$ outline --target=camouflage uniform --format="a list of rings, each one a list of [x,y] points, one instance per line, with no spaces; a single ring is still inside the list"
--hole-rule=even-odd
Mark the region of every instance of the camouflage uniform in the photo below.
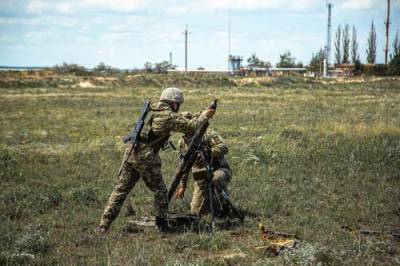
[[[178,113],[172,111],[171,106],[166,102],[151,102],[150,112],[147,116],[146,123],[140,136],[140,144],[137,154],[133,153],[128,157],[129,146],[127,149],[123,158],[128,160],[123,166],[122,171],[109,198],[101,218],[100,227],[108,228],[119,213],[124,201],[139,179],[142,178],[145,184],[154,194],[154,204],[156,217],[166,218],[168,209],[167,190],[161,172],[161,160],[159,156],[159,151],[167,142],[170,136],[170,131],[175,131],[185,133],[191,133],[195,131],[197,126],[206,118],[202,116],[193,119],[189,119]]]
[[[207,157],[213,171],[213,182],[226,191],[227,191],[227,184],[231,181],[232,173],[229,165],[223,156],[228,153],[228,149],[222,138],[214,131],[209,132],[206,132],[202,140],[202,149]],[[208,182],[204,164],[200,157],[196,161],[191,170],[194,181],[194,186],[193,197],[191,203],[191,213],[197,215],[205,214],[209,211]],[[185,135],[179,142],[180,151],[182,152],[186,150],[188,145]],[[181,180],[180,186],[186,189],[188,180],[188,176],[186,176]]]

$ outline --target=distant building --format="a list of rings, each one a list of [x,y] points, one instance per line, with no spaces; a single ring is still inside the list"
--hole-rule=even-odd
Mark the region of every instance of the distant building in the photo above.
[[[349,64],[340,64],[336,66],[335,72],[337,77],[349,77],[353,76],[353,72],[354,72],[355,65],[353,64],[347,63]]]
[[[234,75],[239,73],[241,68],[241,62],[243,61],[243,57],[239,56],[229,55],[228,58],[229,69],[231,73],[232,74]]]
[[[268,68],[269,67],[250,67],[246,66],[248,67],[241,67],[239,73],[237,73],[241,76],[251,76],[249,77],[256,76],[270,76],[271,74],[271,73]]]

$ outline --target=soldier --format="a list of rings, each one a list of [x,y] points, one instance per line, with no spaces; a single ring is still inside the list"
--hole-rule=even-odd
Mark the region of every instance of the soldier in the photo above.
[[[208,109],[202,112],[198,118],[190,119],[178,113],[179,108],[184,100],[182,91],[176,88],[165,88],[162,93],[159,102],[152,102],[150,106],[150,111],[147,115],[148,119],[141,132],[138,152],[129,154],[129,146],[126,150],[123,161],[127,160],[122,166],[121,173],[109,198],[101,218],[100,225],[96,228],[97,232],[102,233],[107,232],[112,222],[118,215],[125,199],[141,177],[146,185],[154,194],[155,223],[159,231],[163,232],[169,229],[166,219],[168,209],[167,190],[161,172],[161,160],[159,156],[159,151],[167,142],[170,136],[170,132],[174,131],[189,134],[193,133],[201,122],[212,117],[215,113],[215,109]]]
[[[202,149],[206,158],[210,163],[213,173],[213,182],[224,190],[226,191],[227,184],[230,182],[232,174],[230,167],[224,157],[228,153],[228,148],[218,133],[214,131],[207,131],[202,140]],[[194,181],[194,188],[193,197],[191,203],[191,214],[201,216],[208,213],[209,211],[208,181],[205,167],[201,156],[198,156],[191,170]],[[184,176],[175,195],[179,199],[183,198],[187,187],[188,180],[188,176]],[[187,149],[189,141],[191,135],[185,134],[179,142],[179,145],[181,153]],[[192,114],[188,113],[184,115],[189,118],[192,118]],[[220,206],[223,210],[225,206]]]

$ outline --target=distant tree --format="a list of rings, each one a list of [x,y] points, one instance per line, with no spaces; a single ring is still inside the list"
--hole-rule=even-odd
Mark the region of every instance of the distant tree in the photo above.
[[[393,47],[392,52],[390,56],[390,60],[394,59],[394,58],[400,54],[400,46],[398,33],[397,31],[394,39],[393,42]]]
[[[150,62],[145,62],[144,66],[144,70],[147,72],[152,72],[153,70],[153,64]]]
[[[100,72],[105,71],[106,71],[112,67],[110,66],[105,65],[105,63],[101,62],[92,70]]]
[[[115,74],[119,72],[123,72],[118,69],[111,66],[104,64],[106,63],[100,62],[98,65],[93,68],[93,72],[97,74]]]
[[[312,71],[319,71],[320,68],[324,60],[325,56],[325,50],[321,48],[318,52],[314,54],[313,52],[312,57],[310,61],[309,66],[308,68]]]
[[[367,62],[373,64],[375,64],[376,60],[376,56],[377,40],[376,31],[375,29],[373,19],[372,21],[368,39],[367,42],[367,51],[366,49],[367,57]]]
[[[205,70],[205,68],[201,66],[196,69],[198,70]]]
[[[335,60],[336,64],[340,64],[341,62],[342,57],[341,50],[341,34],[342,36],[341,29],[341,25],[339,25],[336,32],[336,38],[334,43],[335,49]]]
[[[353,24],[352,32],[351,49],[351,61],[354,65],[356,62],[357,61],[359,61],[358,45],[357,36],[357,32],[355,27]]]
[[[69,64],[64,62],[62,65],[56,65],[52,68],[59,74],[66,74],[79,75],[77,76],[84,75],[90,75],[91,73],[90,71],[83,66],[77,64],[71,63],[73,64]]]
[[[167,61],[161,61],[163,62],[155,63],[154,64],[154,69],[153,67],[154,72],[159,73],[165,73],[169,70],[171,69],[175,69],[176,67],[176,66],[171,64]]]
[[[357,76],[357,75],[361,75],[363,71],[363,67],[361,63],[359,58],[358,58],[354,61],[354,65],[353,74]]]
[[[303,67],[303,66],[302,62],[298,62],[296,65],[296,58],[293,56],[292,55],[290,51],[285,52],[285,53],[280,55],[280,61],[275,65],[279,68],[284,68],[299,67]]]
[[[349,63],[350,53],[350,35],[350,28],[348,24],[345,24],[342,34],[342,42],[343,56],[342,63]]]
[[[255,53],[251,55],[252,56],[248,58],[247,61],[249,67],[265,67],[267,66],[266,62],[265,62],[257,57]]]
[[[397,32],[395,37],[393,41],[393,50],[390,56],[389,70],[390,74],[395,75],[400,75],[400,45],[399,41],[398,32]]]

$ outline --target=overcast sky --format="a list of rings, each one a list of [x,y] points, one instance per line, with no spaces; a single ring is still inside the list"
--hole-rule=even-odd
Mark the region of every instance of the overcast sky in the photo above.
[[[169,52],[173,53],[173,63],[184,68],[184,37],[183,32],[187,23],[190,32],[189,39],[189,68],[196,68],[200,66],[210,69],[226,69],[227,65],[226,60],[228,52],[228,10],[231,9],[231,34],[232,54],[247,58],[254,52],[261,58],[275,64],[283,52],[290,50],[297,59],[305,64],[309,63],[312,53],[325,46],[326,40],[327,8],[323,0],[146,0],[0,0],[0,65],[27,66],[50,66],[64,62],[80,64],[91,68],[101,62],[120,68],[142,67],[146,61],[157,62],[169,59]],[[332,48],[337,25],[348,23],[357,27],[361,59],[365,62],[365,51],[369,28],[373,19],[375,24],[378,38],[378,62],[383,62],[384,24],[386,13],[386,0],[333,0],[332,29]],[[400,28],[400,0],[392,0],[391,21],[391,40]]]

